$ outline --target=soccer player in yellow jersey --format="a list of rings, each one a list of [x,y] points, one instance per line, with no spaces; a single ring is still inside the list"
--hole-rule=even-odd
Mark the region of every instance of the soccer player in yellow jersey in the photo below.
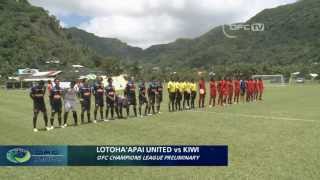
[[[179,85],[177,80],[174,81],[175,93],[175,101],[174,102],[175,110],[178,110],[178,105],[177,104],[179,103],[177,102],[179,97],[178,96],[178,92],[179,90],[178,89]]]
[[[190,92],[191,94],[189,82],[185,81],[183,83],[183,92],[184,90],[183,95],[184,95],[183,104],[183,108],[185,109],[189,109],[190,107]]]
[[[186,109],[186,105],[185,107],[187,96],[187,92],[186,91],[187,85],[186,81],[182,81],[184,82],[181,82],[181,88],[183,96],[183,109]]]
[[[169,112],[170,112],[174,111],[176,92],[176,86],[172,79],[171,78],[167,85],[169,97],[169,105],[168,103]]]
[[[186,88],[185,89],[186,95],[187,109],[190,109],[190,104],[191,90],[191,83],[190,82],[186,82]]]
[[[194,109],[195,107],[195,101],[197,93],[197,86],[194,80],[195,79],[192,79],[190,84],[191,96],[191,109]]]
[[[182,83],[178,80],[177,79],[176,86],[176,105],[175,103],[176,107],[176,110],[182,110],[181,107],[181,103],[183,91]]]

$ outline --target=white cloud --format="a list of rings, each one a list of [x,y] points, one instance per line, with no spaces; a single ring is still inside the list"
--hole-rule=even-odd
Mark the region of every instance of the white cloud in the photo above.
[[[196,37],[218,25],[244,21],[247,20],[263,9],[294,2],[297,0],[271,0],[267,1],[263,0],[67,0],[30,0],[31,4],[41,6],[47,9],[53,14],[59,16],[67,16],[74,15],[92,17],[90,20],[79,25],[80,28],[104,37],[112,37],[121,39],[129,44],[144,47],[154,44],[171,42],[180,37]]]
[[[64,22],[60,21],[60,26],[64,28],[67,28],[69,26]]]
[[[133,17],[127,16],[114,16],[93,18],[91,21],[81,24],[80,28],[88,31],[93,32],[97,35],[103,37],[116,37],[126,42],[131,42],[131,44],[140,46],[141,47],[146,47],[151,44],[158,43],[166,43],[170,41],[176,37],[172,37],[172,33],[178,32],[182,23],[179,19],[173,18],[167,15],[162,15],[160,16]]]

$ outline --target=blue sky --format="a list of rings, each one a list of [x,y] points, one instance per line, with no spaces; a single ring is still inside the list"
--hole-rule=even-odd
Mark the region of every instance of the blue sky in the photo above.
[[[77,27],[86,22],[90,21],[92,18],[87,16],[83,16],[77,15],[71,14],[73,15],[58,15],[57,17],[61,22],[64,27]]]
[[[74,26],[101,37],[117,38],[131,45],[146,48],[155,44],[161,44],[171,42],[179,38],[192,38],[197,37],[217,26],[225,24],[244,22],[266,8],[272,8],[290,3],[296,2],[298,0],[29,0],[31,4],[42,7],[49,11],[53,15],[57,16],[63,26],[69,27]]]

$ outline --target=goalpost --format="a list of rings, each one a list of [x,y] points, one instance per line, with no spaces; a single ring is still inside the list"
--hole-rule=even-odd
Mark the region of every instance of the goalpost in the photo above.
[[[284,86],[285,84],[285,80],[283,75],[282,74],[278,74],[276,75],[253,75],[252,77],[253,79],[258,78],[258,79],[260,78],[265,82],[263,83],[267,86],[271,85],[274,86]]]

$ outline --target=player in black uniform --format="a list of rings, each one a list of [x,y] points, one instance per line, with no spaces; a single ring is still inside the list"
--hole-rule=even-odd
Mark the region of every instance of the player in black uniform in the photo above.
[[[106,99],[107,106],[106,111],[106,119],[108,119],[109,111],[110,109],[111,111],[111,118],[113,121],[114,115],[114,109],[116,97],[115,87],[112,84],[112,80],[113,82],[112,78],[108,78],[108,84],[105,89]]]
[[[98,78],[98,82],[94,85],[93,90],[93,94],[95,98],[95,102],[94,117],[94,121],[96,124],[97,116],[98,109],[100,109],[100,120],[103,120],[103,116],[104,102],[104,86],[102,82],[102,78]]]
[[[148,101],[146,96],[146,92],[145,81],[143,80],[139,86],[139,115],[142,116],[141,110],[142,112],[142,107],[145,103],[146,104],[145,109],[145,114],[144,112],[145,117],[147,115],[148,107]]]
[[[45,122],[46,129],[48,130],[51,128],[48,128],[48,119],[47,112],[44,100],[44,97],[46,90],[44,86],[44,82],[42,81],[40,81],[38,85],[32,88],[31,87],[30,96],[33,101],[33,110],[34,114],[33,119],[33,130],[34,132],[38,132],[38,130],[36,126],[37,122],[37,118],[40,111],[41,112],[43,113],[43,118]]]
[[[161,113],[160,110],[161,103],[163,99],[163,86],[161,80],[157,80],[156,83],[157,90],[156,91],[156,99],[157,109],[157,113],[161,114],[159,113]]]
[[[50,98],[52,87],[53,89],[53,85],[51,81],[52,80],[48,80],[47,85],[48,94],[49,98],[49,102],[51,109],[52,107],[52,99]]]
[[[155,78],[153,77],[151,82],[150,83],[147,92],[148,90],[148,95],[149,103],[148,110],[149,116],[152,108],[152,113],[155,114],[155,101],[157,90],[157,86],[155,80]]]
[[[131,78],[128,82],[124,91],[124,94],[127,99],[128,103],[127,110],[127,115],[129,118],[130,110],[130,106],[133,106],[133,109],[135,117],[137,117],[136,100],[136,88],[135,84]]]
[[[83,79],[82,83],[84,84],[79,88],[79,95],[81,107],[81,122],[84,123],[84,113],[87,112],[87,115],[88,123],[91,123],[90,115],[91,105],[91,95],[92,91],[91,88],[88,83],[86,79]]]
[[[60,81],[57,79],[54,80],[55,85],[52,89],[50,95],[51,100],[52,98],[52,108],[50,121],[51,123],[51,129],[54,129],[53,125],[54,123],[54,117],[57,112],[58,116],[58,122],[60,127],[63,128],[65,127],[63,126],[62,125],[62,102],[63,90],[60,86]]]

